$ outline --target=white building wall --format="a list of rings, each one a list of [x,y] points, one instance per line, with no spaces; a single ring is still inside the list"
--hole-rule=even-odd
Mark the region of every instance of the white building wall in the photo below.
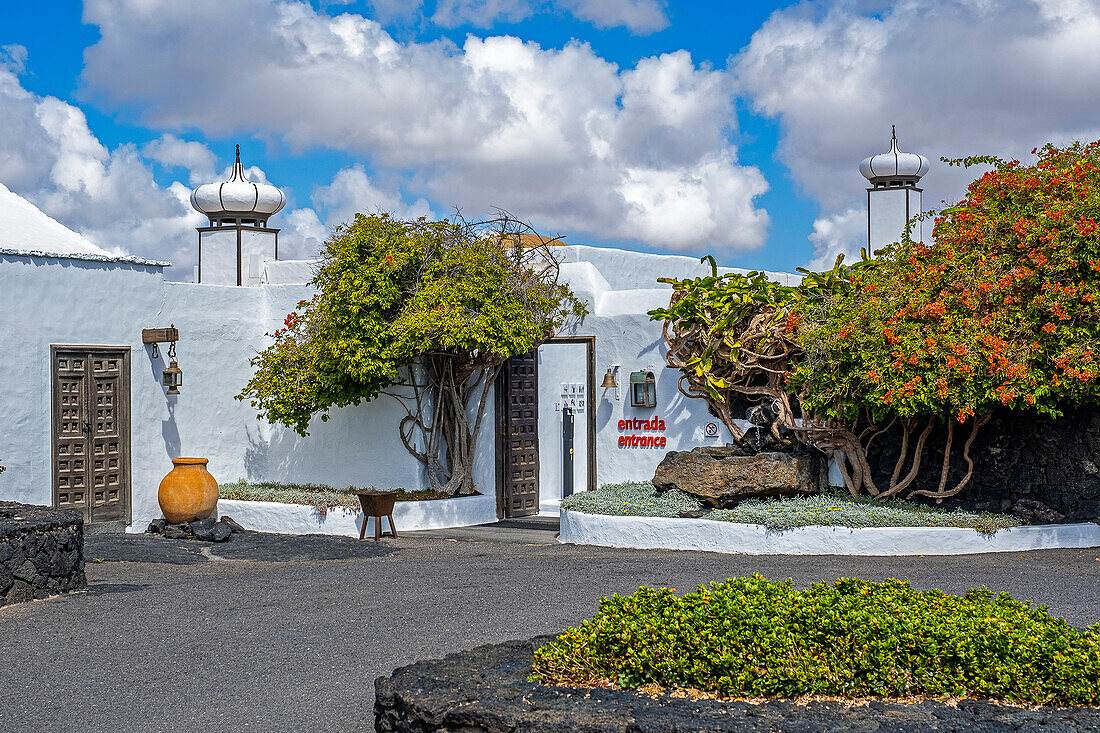
[[[540,511],[544,512],[556,509],[562,498],[564,482],[563,443],[564,404],[562,397],[562,385],[587,385],[587,346],[582,343],[546,343],[538,349],[539,431],[540,460],[539,465]],[[573,438],[573,493],[587,490],[588,470],[588,413],[585,405],[588,395],[568,398],[574,413]]]
[[[128,346],[131,350],[131,443],[133,528],[140,529],[160,514],[156,491],[174,456],[189,455],[209,458],[209,471],[220,481],[251,479],[416,489],[425,486],[419,464],[406,452],[397,434],[397,422],[404,413],[397,401],[385,397],[361,406],[333,410],[329,421],[314,420],[308,437],[257,419],[255,407],[235,399],[252,375],[250,359],[270,342],[269,336],[299,301],[313,296],[306,285],[247,288],[164,282],[158,268],[0,255],[0,382],[6,390],[0,405],[0,461],[9,469],[0,476],[0,498],[39,504],[52,504],[51,397],[50,344]],[[172,322],[180,331],[176,357],[185,374],[180,396],[167,396],[160,382],[168,345],[161,345],[158,359],[141,342],[141,328],[165,327]],[[482,429],[475,474],[478,485],[491,495],[495,489],[493,416],[489,414]]]
[[[580,298],[588,301],[589,314],[561,335],[594,335],[596,339],[595,354],[596,392],[594,396],[596,420],[597,485],[651,479],[658,464],[669,450],[685,450],[704,445],[719,446],[732,441],[732,437],[718,419],[711,416],[704,400],[685,398],[677,388],[679,371],[665,367],[666,348],[660,323],[650,320],[647,311],[667,306],[672,292],[669,286],[631,290],[599,290],[600,280],[589,263],[563,265],[562,275]],[[657,408],[630,407],[628,375],[634,371],[653,371],[657,384]],[[665,445],[649,447],[619,446],[619,436],[650,435],[665,438]],[[664,422],[665,430],[619,429],[619,420],[656,418]],[[613,364],[622,365],[617,378],[621,399],[616,399],[616,389],[598,387],[606,371]],[[707,436],[707,424],[716,426],[716,435]],[[619,273],[627,283],[628,274]],[[540,416],[546,408],[540,405]]]
[[[240,231],[241,241],[241,250],[242,284],[246,286],[257,286],[261,284],[265,261],[275,261],[277,235],[275,231],[252,230],[244,228]]]
[[[908,187],[868,189],[868,243],[872,252],[900,240],[909,220],[922,212],[922,190]],[[923,221],[917,221],[909,235],[916,241],[923,241]]]
[[[199,270],[199,280],[202,284],[237,286],[238,260],[237,233],[236,229],[226,228],[199,232],[200,241]]]
[[[283,317],[314,292],[308,285],[288,284],[251,288],[164,282],[159,268],[145,265],[6,255],[0,256],[0,426],[0,459],[9,470],[0,477],[0,498],[43,504],[52,503],[50,415],[51,403],[50,344],[128,346],[131,350],[132,508],[135,530],[159,515],[156,491],[174,456],[207,456],[211,473],[221,482],[241,478],[363,486],[419,488],[424,485],[421,467],[404,449],[396,429],[403,410],[397,402],[385,396],[371,403],[332,411],[329,422],[314,420],[309,437],[257,420],[254,407],[235,399],[252,375],[250,359],[270,342],[267,334],[282,326]],[[659,276],[685,277],[709,274],[709,267],[692,258],[659,256],[583,247],[566,247],[562,276],[589,305],[590,314],[558,335],[595,336],[596,484],[648,480],[667,451],[728,443],[732,438],[702,400],[685,398],[677,389],[678,371],[665,368],[661,324],[650,320],[646,311],[667,305],[672,288],[655,284]],[[156,360],[141,342],[141,329],[171,325],[178,327],[177,359],[185,374],[180,396],[168,397],[160,383],[166,360],[166,345]],[[480,436],[475,478],[481,491],[491,496],[496,491],[494,422],[491,406]],[[553,395],[541,397],[540,416],[553,436],[544,437],[542,463],[560,472],[560,414],[553,411]],[[657,380],[657,408],[631,408],[628,379],[631,371],[653,371]],[[549,371],[540,379],[558,393],[561,381],[584,381],[583,345],[565,371]],[[575,489],[584,489],[586,415],[576,415]],[[664,437],[664,446],[620,446],[619,437],[633,435]],[[619,364],[620,396],[598,386],[611,364]],[[663,420],[664,430],[620,429],[621,419]],[[608,278],[620,285],[655,283],[642,289],[614,289]]]
[[[149,436],[159,436],[165,416],[159,370],[152,376],[141,341],[141,328],[169,325],[161,312],[163,278],[159,267],[72,259],[0,255],[0,427],[0,460],[8,470],[0,475],[0,498],[35,504],[52,504],[51,369],[50,344],[119,346],[131,349],[131,430],[134,437],[132,474],[136,497],[152,483],[154,493],[164,471],[156,472],[144,455]]]

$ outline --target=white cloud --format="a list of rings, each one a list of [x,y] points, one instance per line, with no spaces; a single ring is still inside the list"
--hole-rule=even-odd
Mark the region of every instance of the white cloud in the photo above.
[[[850,208],[863,209],[865,182],[856,171],[860,159],[888,149],[890,124],[896,123],[902,148],[936,159],[980,152],[1020,158],[1038,144],[1100,137],[1096,111],[1100,93],[1100,56],[1094,52],[1100,33],[1100,4],[1092,0],[946,0],[934,3],[903,0],[892,3],[836,1],[803,3],[774,13],[732,63],[739,91],[750,97],[757,110],[780,121],[782,136],[778,152],[797,180],[824,208],[812,238],[817,258],[831,261],[820,248],[835,240]],[[959,199],[974,174],[935,163],[923,181],[925,206]]]
[[[535,11],[534,3],[530,0],[439,0],[436,4],[436,9],[431,18],[432,23],[450,28],[465,24],[469,24],[481,28],[488,28],[499,22],[515,23],[530,17]]]
[[[145,157],[156,161],[168,167],[183,167],[189,171],[189,179],[193,187],[211,181],[216,164],[215,154],[204,144],[196,141],[185,141],[171,134],[167,134],[142,146],[142,152]]]
[[[106,250],[171,261],[173,265],[165,274],[172,279],[189,279],[198,254],[195,227],[207,224],[205,218],[190,207],[191,186],[229,178],[233,165],[228,164],[215,174],[216,159],[205,145],[165,135],[140,148],[127,143],[110,152],[91,132],[82,110],[54,97],[39,97],[24,89],[15,74],[0,68],[0,127],[13,133],[0,137],[0,181],[53,217]],[[340,170],[329,185],[317,187],[312,197],[314,205],[326,214],[324,224],[315,208],[296,208],[279,215],[281,258],[314,258],[333,227],[350,218],[357,211],[385,210],[400,216],[414,217],[433,213],[423,198],[406,205],[399,192],[387,190],[369,179],[361,165]],[[190,183],[175,181],[163,187],[154,180],[149,161],[188,169]],[[252,165],[244,170],[252,181],[267,181],[266,173]]]
[[[433,213],[427,201],[420,199],[407,206],[398,192],[385,191],[375,186],[369,178],[362,165],[356,165],[339,171],[329,185],[319,187],[310,197],[316,207],[323,207],[326,213],[326,224],[329,229],[352,220],[357,212],[371,213],[386,212],[397,218],[414,219],[422,216],[432,217]]]
[[[6,69],[11,72],[16,74],[20,74],[24,71],[26,58],[28,54],[27,50],[24,46],[16,44],[7,44],[0,47],[0,69]]]
[[[0,128],[6,132],[0,139],[0,181],[47,213],[105,249],[172,261],[182,268],[168,273],[180,277],[187,275],[194,257],[194,228],[202,219],[188,205],[189,189],[178,182],[165,188],[157,184],[135,145],[122,145],[110,152],[91,132],[82,110],[54,97],[39,97],[25,90],[13,72],[0,68]]]
[[[668,21],[663,0],[537,0],[439,0],[431,19],[433,23],[446,27],[468,24],[481,28],[489,28],[499,22],[517,23],[537,13],[556,10],[570,14],[582,21],[589,22],[600,28],[624,27],[637,34],[650,33],[667,27]],[[379,10],[377,1],[374,7]]]
[[[818,270],[827,270],[832,268],[838,254],[844,254],[846,263],[858,262],[861,250],[867,247],[867,213],[866,208],[855,207],[836,214],[818,217],[813,224],[813,230],[809,238],[814,247],[813,258],[808,265],[809,269]]]
[[[318,255],[324,241],[329,237],[330,229],[322,223],[316,211],[311,208],[302,208],[292,210],[281,215],[282,223],[282,232],[280,238],[280,259],[312,259]]]
[[[85,20],[100,27],[101,40],[87,51],[84,79],[90,94],[105,104],[142,110],[144,123],[164,129],[194,128],[216,137],[246,130],[300,150],[327,146],[370,158],[374,177],[404,181],[402,201],[422,197],[475,214],[501,206],[545,229],[601,239],[630,238],[676,250],[742,251],[762,244],[769,219],[753,200],[768,188],[758,169],[741,165],[727,135],[737,126],[725,73],[694,65],[686,51],[643,60],[632,69],[621,70],[579,42],[549,50],[513,37],[468,38],[460,49],[449,42],[398,43],[376,22],[351,14],[329,17],[300,2],[194,0],[188,3],[147,0],[92,0],[85,5]],[[671,196],[676,181],[685,185]]]
[[[579,19],[588,21],[601,28],[623,26],[635,33],[648,33],[664,29],[669,24],[664,2],[657,0],[560,0],[559,5],[568,10]]]

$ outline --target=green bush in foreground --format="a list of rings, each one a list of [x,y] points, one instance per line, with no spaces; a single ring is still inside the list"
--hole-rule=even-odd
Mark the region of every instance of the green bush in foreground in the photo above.
[[[915,591],[908,582],[889,579],[882,583],[847,578],[797,591],[788,580],[779,584],[756,575],[711,584],[678,598],[671,589],[640,588],[634,595],[605,597],[595,618],[569,630],[535,652],[533,680],[550,684],[611,685],[631,689],[650,682],[666,688],[695,688],[728,697],[795,697],[805,695],[856,697],[948,696],[989,698],[1045,704],[1097,704],[1100,700],[1100,623],[1081,631],[1039,607],[979,588],[958,597],[936,591]]]

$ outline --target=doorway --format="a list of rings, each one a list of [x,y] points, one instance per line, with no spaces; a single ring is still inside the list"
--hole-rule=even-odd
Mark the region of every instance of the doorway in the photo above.
[[[496,383],[497,485],[497,517],[514,518],[539,514],[538,372],[537,348],[524,354],[510,358],[505,364]]]
[[[556,509],[563,496],[573,491],[593,490],[596,483],[595,399],[595,336],[553,338],[526,354],[508,359],[496,384],[497,472],[498,516],[504,518],[524,517]]]
[[[51,346],[52,406],[52,478],[54,507],[75,509],[83,514],[86,523],[99,524],[110,522],[129,523],[131,519],[130,415],[130,351],[128,347],[66,346]]]

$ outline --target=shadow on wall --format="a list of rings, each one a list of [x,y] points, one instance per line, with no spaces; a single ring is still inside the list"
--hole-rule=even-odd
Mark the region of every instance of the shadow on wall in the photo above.
[[[175,418],[175,409],[178,397],[174,395],[166,397],[168,410],[168,418],[162,422],[162,432],[166,453],[169,458],[178,458],[181,454],[181,440]]]
[[[267,479],[271,444],[269,440],[263,437],[263,429],[262,425],[257,425],[255,438],[246,424],[245,429],[247,441],[244,457],[244,463],[246,476],[249,481],[257,481]]]
[[[597,397],[596,420],[596,427],[597,431],[604,430],[612,420],[614,416],[614,408],[613,404],[615,400],[614,394],[614,390],[610,388],[602,388],[603,393]]]
[[[398,437],[396,413],[387,411],[380,403],[366,403],[362,405],[332,410],[330,421],[313,420],[307,437],[300,436],[291,428],[273,426],[268,439],[251,440],[245,455],[246,465],[250,478],[283,482],[324,484],[340,488],[349,486],[417,489],[424,485],[421,466],[406,450]]]
[[[662,336],[655,341],[641,349],[638,353],[638,358],[641,359],[655,350],[660,360],[659,364],[653,366],[663,368],[665,365],[665,351],[662,347],[666,345]]]
[[[167,419],[162,421],[162,435],[166,453],[168,458],[178,458],[181,454],[181,440],[175,416],[175,410],[178,400],[178,396],[165,394],[165,398],[168,415]],[[164,359],[163,350],[158,349],[158,355],[153,358],[151,346],[147,346],[145,352],[147,356],[151,375],[157,384],[161,383],[163,372],[167,365]]]

